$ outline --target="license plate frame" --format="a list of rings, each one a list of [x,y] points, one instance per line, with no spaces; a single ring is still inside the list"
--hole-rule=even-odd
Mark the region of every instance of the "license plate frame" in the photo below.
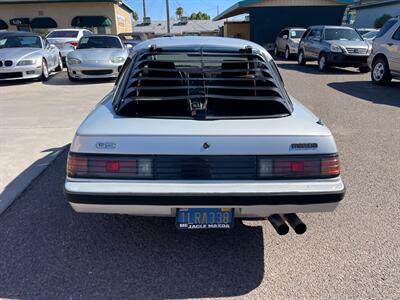
[[[232,229],[234,222],[234,208],[177,208],[176,213],[176,225],[179,230],[188,230],[211,229]]]

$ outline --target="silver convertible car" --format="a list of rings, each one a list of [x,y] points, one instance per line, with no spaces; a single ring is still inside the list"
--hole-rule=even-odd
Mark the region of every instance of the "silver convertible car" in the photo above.
[[[333,211],[345,195],[345,187],[340,176],[338,151],[332,134],[322,121],[287,93],[279,72],[272,58],[264,48],[245,40],[213,37],[165,37],[146,41],[136,46],[123,68],[114,88],[96,107],[77,130],[68,156],[67,175],[64,188],[68,200],[75,211],[85,213],[107,213],[175,217],[178,229],[231,228],[235,218],[268,218],[279,234],[286,234],[289,230],[288,223],[298,234],[305,233],[306,226],[295,213],[322,212]]]
[[[62,71],[62,63],[59,50],[56,46],[51,44],[45,39],[36,34],[25,32],[4,32],[0,34],[0,80],[31,79],[48,80],[50,71]]]
[[[68,76],[71,81],[76,81],[80,79],[101,78],[116,78],[129,53],[129,50],[122,43],[118,36],[104,35],[91,35],[93,36],[82,37],[79,42],[75,51],[71,52],[67,55],[67,60]]]

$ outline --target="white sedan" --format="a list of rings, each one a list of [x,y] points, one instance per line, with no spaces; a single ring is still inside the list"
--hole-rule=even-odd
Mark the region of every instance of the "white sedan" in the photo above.
[[[0,34],[0,80],[32,79],[47,80],[51,71],[62,71],[62,62],[59,50],[55,45],[51,44],[45,39],[35,34],[27,32],[4,32]]]
[[[125,64],[114,88],[84,121],[77,131],[69,152],[65,190],[68,201],[75,211],[85,213],[108,213],[175,217],[178,229],[231,228],[235,218],[268,218],[279,234],[287,234],[290,225],[299,235],[307,229],[296,213],[333,211],[345,195],[345,186],[341,179],[338,153],[333,136],[327,127],[298,101],[288,95],[278,70],[270,55],[262,47],[245,40],[211,37],[167,37],[147,41],[138,45]]]

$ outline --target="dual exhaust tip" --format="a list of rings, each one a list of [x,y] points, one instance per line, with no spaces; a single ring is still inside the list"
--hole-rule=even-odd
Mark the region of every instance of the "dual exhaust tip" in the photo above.
[[[305,233],[307,229],[307,227],[302,221],[296,214],[284,214],[280,215],[278,214],[274,214],[270,216],[269,215],[268,219],[271,224],[279,235],[286,235],[289,231],[289,226],[285,223],[287,222],[292,228],[296,233],[300,235]]]

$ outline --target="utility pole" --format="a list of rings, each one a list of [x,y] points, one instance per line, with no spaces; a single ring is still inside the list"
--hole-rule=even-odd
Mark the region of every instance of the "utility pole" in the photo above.
[[[146,11],[146,0],[143,0],[143,17],[146,17],[147,16]]]
[[[166,0],[166,5],[167,21],[167,33],[170,34],[170,17],[169,4],[169,0]]]

